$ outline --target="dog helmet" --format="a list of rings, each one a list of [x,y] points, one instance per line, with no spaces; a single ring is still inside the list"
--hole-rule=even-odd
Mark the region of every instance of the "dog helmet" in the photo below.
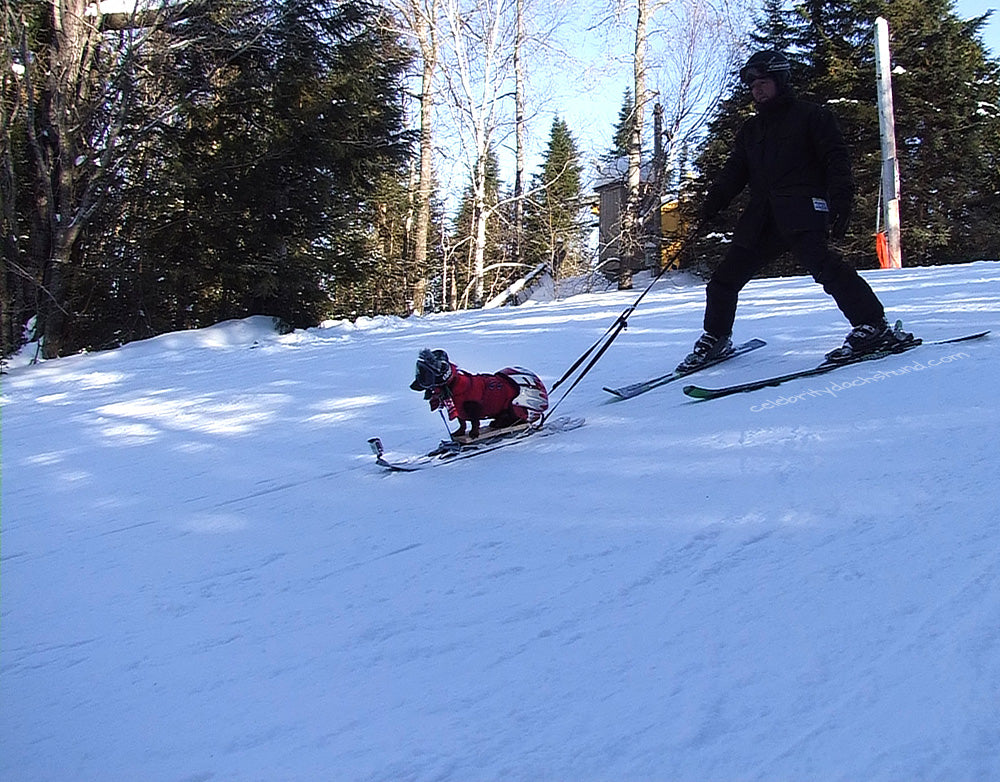
[[[415,380],[411,386],[412,390],[430,390],[444,385],[452,378],[453,372],[452,365],[447,354],[444,350],[438,350],[422,349],[419,354],[416,364]]]

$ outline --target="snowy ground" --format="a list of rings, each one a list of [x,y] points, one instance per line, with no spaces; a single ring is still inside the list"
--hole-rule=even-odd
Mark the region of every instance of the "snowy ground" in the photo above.
[[[384,475],[374,464],[365,440],[376,433],[393,450],[413,453],[436,443],[445,427],[408,386],[418,349],[441,346],[464,368],[480,372],[524,364],[552,383],[639,293],[587,294],[556,303],[401,320],[384,318],[276,336],[259,319],[166,336],[112,351],[15,368],[2,378],[2,598],[0,608],[0,779],[14,781],[201,780],[1000,780],[1000,484],[997,480],[1000,366],[1000,262],[867,273],[892,316],[929,340],[991,327],[993,337],[963,345],[929,346],[874,364],[751,394],[697,404],[671,385],[630,401],[613,403],[600,387],[667,372],[698,334],[704,289],[684,281],[659,283],[599,364],[558,408],[588,418],[582,428],[427,472]],[[843,337],[846,325],[816,285],[804,279],[753,282],[745,293],[735,338],[763,337],[769,346],[698,378],[708,386],[808,367]]]

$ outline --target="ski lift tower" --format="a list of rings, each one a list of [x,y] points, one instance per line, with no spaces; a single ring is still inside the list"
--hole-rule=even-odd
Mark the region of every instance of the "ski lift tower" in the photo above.
[[[902,268],[901,255],[899,202],[900,181],[898,161],[896,151],[888,24],[884,18],[876,18],[875,44],[875,55],[882,158],[881,192],[880,205],[885,225],[884,232],[878,230],[877,243],[880,265],[884,268]]]

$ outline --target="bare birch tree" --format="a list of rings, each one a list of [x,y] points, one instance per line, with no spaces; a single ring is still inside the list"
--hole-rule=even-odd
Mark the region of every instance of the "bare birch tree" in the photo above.
[[[475,0],[465,3],[460,0],[441,0],[447,34],[448,56],[443,72],[471,185],[473,200],[473,215],[471,232],[472,254],[473,299],[476,306],[483,304],[485,293],[485,260],[487,241],[487,224],[492,208],[487,201],[487,174],[488,156],[504,120],[504,103],[511,75],[516,27],[513,16],[513,0]]]
[[[657,53],[651,59],[652,84],[659,103],[664,109],[663,139],[667,176],[673,178],[672,189],[678,186],[683,149],[699,140],[735,69],[740,55],[741,41],[752,6],[744,1],[715,4],[699,0],[680,0],[665,8],[652,27],[651,36]]]
[[[628,145],[628,161],[625,205],[622,215],[622,256],[619,268],[618,289],[632,289],[632,274],[633,266],[639,267],[643,265],[642,253],[641,218],[642,133],[644,122],[645,106],[649,98],[646,88],[647,68],[646,63],[650,0],[635,0],[635,32],[633,60],[634,119],[631,126],[632,130]]]
[[[620,289],[632,288],[632,269],[644,267],[643,204],[643,136],[646,107],[658,94],[647,86],[666,63],[671,71],[662,77],[660,94],[670,95],[669,112],[664,130],[668,143],[665,155],[676,162],[685,135],[699,129],[720,97],[736,53],[748,2],[741,0],[713,4],[705,0],[617,0],[616,10],[620,19],[634,12],[633,86],[634,114],[628,150],[626,196],[621,225],[622,254],[618,285]],[[658,44],[659,57],[650,59],[649,52],[654,39]],[[669,12],[664,23],[656,21],[665,8]],[[651,209],[658,208],[652,193],[650,199]]]
[[[412,293],[414,311],[422,315],[428,282],[428,246],[434,179],[434,110],[437,91],[436,76],[439,60],[438,32],[440,0],[390,0],[389,4],[404,23],[405,30],[415,41],[420,55],[421,69],[419,98],[420,114],[418,179],[413,197],[414,206],[412,250],[412,270],[415,278]]]
[[[515,161],[515,177],[513,194],[514,202],[514,224],[513,228],[514,248],[514,263],[522,263],[524,256],[524,186],[527,150],[526,105],[525,40],[526,36],[525,17],[525,0],[516,0],[515,17],[514,64],[515,78],[515,136],[516,140]]]

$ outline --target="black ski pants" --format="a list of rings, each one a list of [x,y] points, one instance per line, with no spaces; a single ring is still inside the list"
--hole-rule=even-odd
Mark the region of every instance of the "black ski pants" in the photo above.
[[[740,292],[755,274],[785,251],[789,249],[798,265],[809,272],[812,276],[835,301],[841,311],[853,326],[869,323],[876,324],[884,318],[883,305],[866,281],[834,250],[828,247],[825,231],[796,232],[784,240],[775,232],[767,232],[753,249],[736,244],[732,245],[707,285],[704,330],[711,335],[722,337],[731,335]]]

